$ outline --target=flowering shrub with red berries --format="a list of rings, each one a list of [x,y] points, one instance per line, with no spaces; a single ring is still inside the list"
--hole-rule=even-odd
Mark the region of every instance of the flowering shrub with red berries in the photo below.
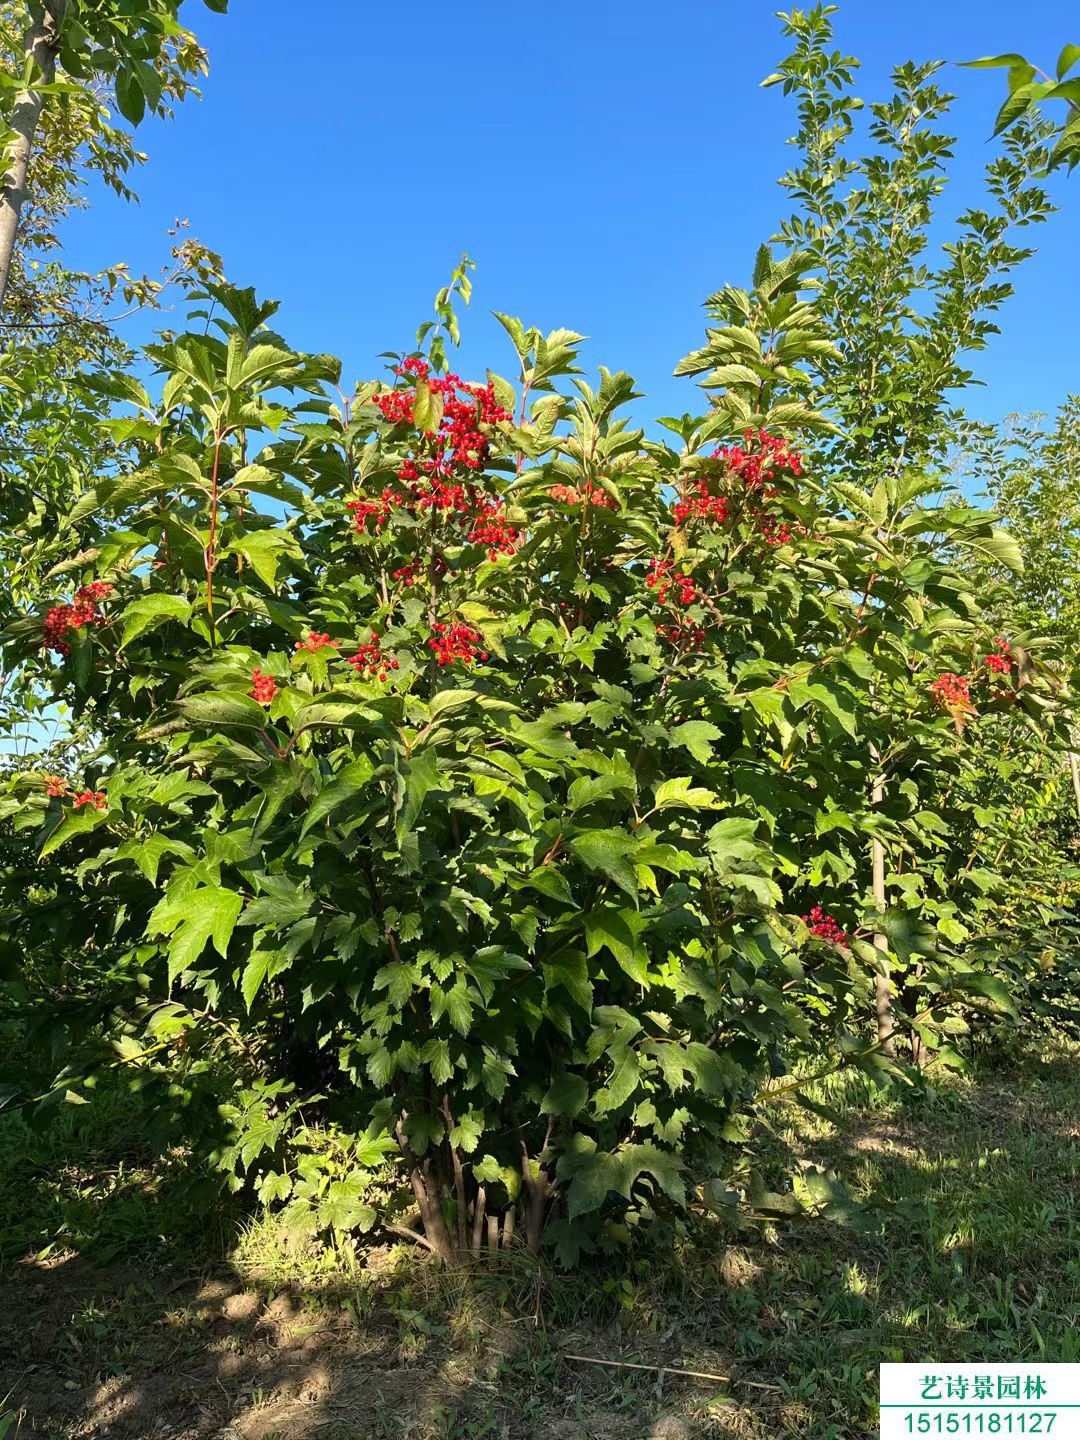
[[[20,776],[8,797],[45,856],[71,857],[71,921],[107,960],[86,1003],[149,1049],[163,1102],[223,1050],[248,1087],[243,1137],[215,1152],[232,1177],[301,1215],[323,1202],[284,1159],[293,1104],[305,1102],[358,1131],[356,1174],[328,1226],[371,1226],[365,1178],[392,1151],[411,1182],[394,1215],[444,1258],[482,1243],[554,1247],[564,1260],[613,1240],[610,1224],[679,1212],[703,1180],[728,1171],[730,1119],[769,1098],[770,1056],[779,1050],[879,1069],[888,1060],[872,1022],[873,981],[888,964],[898,1023],[946,1055],[945,1020],[958,1005],[1007,1006],[999,979],[965,945],[974,885],[993,886],[968,857],[975,835],[951,808],[981,726],[1047,723],[1055,686],[1028,651],[999,642],[951,580],[955,552],[994,539],[992,524],[963,505],[922,514],[918,490],[866,497],[828,469],[825,420],[807,407],[790,376],[813,369],[823,334],[790,266],[768,270],[684,370],[702,375],[701,414],[667,422],[672,442],[647,440],[626,409],[639,397],[622,371],[583,378],[573,331],[539,332],[501,315],[514,355],[513,377],[463,381],[444,359],[469,278],[462,266],[408,355],[345,399],[333,361],[295,352],[268,326],[274,309],[222,284],[211,291],[224,339],[194,329],[150,349],[168,401],[145,396],[125,475],[103,477],[65,519],[76,599],[45,596],[5,644],[101,735],[78,787],[53,774]],[[749,335],[760,349],[724,370],[724,355]],[[766,339],[788,346],[783,368],[759,360]],[[882,882],[872,879],[874,844],[888,853]]]

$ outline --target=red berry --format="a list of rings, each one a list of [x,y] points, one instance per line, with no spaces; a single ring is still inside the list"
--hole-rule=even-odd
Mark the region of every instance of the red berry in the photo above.
[[[270,704],[278,692],[278,688],[274,679],[270,675],[265,675],[258,669],[254,669],[252,673],[252,689],[248,692],[253,699],[262,704]]]

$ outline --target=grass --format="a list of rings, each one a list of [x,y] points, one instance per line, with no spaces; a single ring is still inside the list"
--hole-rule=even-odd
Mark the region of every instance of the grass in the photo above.
[[[218,1210],[219,1188],[189,1170],[184,1153],[159,1149],[146,1137],[144,1116],[136,1094],[117,1082],[102,1088],[92,1104],[67,1107],[43,1129],[32,1128],[19,1113],[0,1114],[0,1267],[31,1252],[42,1257],[66,1248],[88,1256],[101,1265],[120,1257],[140,1256],[175,1257],[183,1263],[205,1263],[220,1256],[229,1236],[229,1215]]]
[[[223,1222],[208,1234],[202,1209],[192,1212],[181,1161],[140,1149],[133,1101],[120,1093],[96,1119],[83,1110],[43,1136],[10,1119],[0,1121],[0,1216],[10,1287],[44,1287],[37,1304],[49,1337],[38,1383],[5,1371],[0,1331],[0,1397],[43,1435],[88,1436],[108,1412],[111,1436],[143,1436],[165,1414],[175,1435],[336,1440],[383,1436],[433,1440],[538,1436],[548,1440],[800,1436],[832,1440],[876,1434],[877,1365],[883,1360],[1080,1361],[1080,1068],[1076,1052],[1059,1051],[1002,1071],[982,1071],[905,1100],[840,1076],[816,1087],[812,1108],[777,1104],[762,1142],[775,1179],[791,1158],[835,1170],[865,1209],[860,1229],[823,1219],[740,1231],[704,1221],[666,1255],[637,1250],[625,1263],[563,1275],[508,1255],[499,1265],[447,1271],[397,1247],[352,1257],[285,1240],[272,1217],[255,1220],[238,1234]],[[774,1390],[674,1377],[665,1366],[740,1377]],[[180,1363],[195,1382],[191,1397],[169,1378]],[[583,1363],[568,1356],[645,1365],[642,1371]],[[216,1407],[212,1429],[182,1420]],[[173,1294],[170,1277],[209,1276]],[[77,1255],[113,1260],[105,1269],[88,1269]],[[133,1254],[157,1266],[131,1274]]]

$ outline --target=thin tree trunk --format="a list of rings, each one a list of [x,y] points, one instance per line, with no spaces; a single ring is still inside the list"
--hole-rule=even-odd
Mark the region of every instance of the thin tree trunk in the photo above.
[[[0,312],[4,307],[22,212],[27,198],[27,175],[45,99],[39,89],[23,89],[16,94],[11,120],[12,139],[7,148],[7,168],[0,186]],[[50,0],[32,7],[33,16],[24,36],[25,57],[31,64],[33,77],[40,83],[51,83],[55,75],[55,61],[59,25],[68,0]]]
[[[459,1249],[463,1254],[467,1248],[467,1214],[466,1195],[463,1169],[457,1148],[452,1142],[450,1137],[455,1127],[448,1096],[444,1094],[442,1103],[443,1113],[447,1126],[447,1143],[451,1155],[454,1178],[457,1213],[456,1218],[457,1239]]]
[[[1070,769],[1073,785],[1077,817],[1080,819],[1080,759],[1075,751],[1069,751],[1069,758]]]
[[[471,1248],[473,1252],[477,1252],[481,1249],[484,1232],[484,1223],[486,1212],[486,1188],[480,1184],[474,1205],[471,1239]]]
[[[412,1151],[404,1131],[404,1115],[396,1123],[395,1132],[399,1148],[409,1168],[409,1180],[419,1209],[425,1237],[431,1248],[445,1263],[451,1263],[455,1257],[455,1247],[441,1212],[441,1195],[437,1178],[433,1173],[428,1159],[421,1163]]]
[[[538,1255],[543,1232],[549,1200],[553,1192],[553,1187],[541,1158],[547,1150],[552,1138],[557,1117],[550,1116],[546,1133],[537,1160],[538,1175],[534,1178],[527,1146],[524,1139],[520,1139],[521,1169],[525,1189],[524,1201],[526,1248],[531,1255]],[[523,1133],[514,1116],[514,1122],[520,1137]]]
[[[875,933],[873,943],[882,956],[874,978],[875,1008],[878,1044],[882,1053],[890,1059],[896,1055],[893,1037],[895,1029],[895,1017],[892,998],[887,936],[880,930]],[[875,834],[871,843],[872,875],[872,895],[877,908],[884,914],[887,904],[885,881],[885,852],[881,840]],[[880,755],[875,747],[871,747],[871,761],[875,768],[871,794],[872,804],[876,807],[882,804],[884,797],[884,781],[880,771]]]

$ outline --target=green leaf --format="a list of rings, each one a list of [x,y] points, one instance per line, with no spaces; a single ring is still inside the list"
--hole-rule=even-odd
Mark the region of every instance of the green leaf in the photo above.
[[[698,720],[684,722],[674,727],[670,733],[673,743],[688,750],[694,758],[703,764],[708,764],[712,757],[711,742],[722,738],[723,732],[712,723]]]
[[[170,985],[177,976],[190,968],[199,957],[208,941],[212,941],[215,948],[222,957],[226,957],[228,944],[243,906],[243,897],[230,890],[216,886],[201,886],[173,896],[166,895],[150,915],[147,925],[147,935],[170,934],[168,977]]]
[[[998,68],[1007,66],[1011,68],[1022,65],[1026,63],[1024,57],[1014,51],[993,56],[985,56],[968,62],[956,62],[963,68]]]
[[[462,1035],[469,1035],[472,1025],[474,1007],[464,981],[460,980],[446,993],[446,1010],[453,1026]]]
[[[241,978],[241,991],[249,1014],[253,1003],[262,984],[272,979],[291,965],[291,957],[280,952],[259,948],[252,952],[244,968]]]
[[[304,821],[301,831],[302,836],[348,801],[367,791],[369,782],[374,772],[373,763],[366,757],[362,757],[345,766],[337,775],[315,795]]]
[[[182,841],[155,831],[125,842],[116,852],[115,860],[131,859],[149,882],[156,887],[161,860],[167,855],[173,855],[185,859],[191,859],[194,853],[189,845]]]
[[[137,73],[129,66],[124,66],[117,71],[114,84],[114,90],[118,107],[122,116],[133,125],[138,125],[145,115],[146,105],[145,95],[139,83]]]
[[[692,779],[685,777],[680,777],[663,781],[657,786],[654,796],[654,810],[658,812],[671,808],[705,809],[717,807],[720,803],[718,799],[709,789],[694,787]]]
[[[466,1154],[474,1153],[486,1129],[485,1118],[482,1111],[467,1111],[458,1120],[450,1134],[450,1142]]]
[[[586,914],[585,919],[587,938],[587,953],[590,958],[603,948],[607,948],[624,971],[639,985],[648,986],[648,959],[628,921],[626,913],[612,907],[604,907]]]
[[[946,983],[947,989],[986,998],[996,1007],[1015,1017],[1018,1015],[1015,1003],[1006,986],[1001,979],[988,973],[972,971],[951,975]]]
[[[580,951],[566,950],[543,962],[545,990],[550,991],[559,985],[587,1015],[591,1013],[593,1004],[593,987],[588,975],[587,957]]]
[[[725,864],[729,862],[767,862],[772,866],[768,850],[756,841],[757,822],[753,819],[742,817],[728,817],[714,824],[707,833],[707,844],[710,854]]]
[[[185,622],[191,614],[191,603],[184,596],[167,594],[153,594],[133,600],[124,610],[121,615],[124,625],[119,648],[124,649],[134,638],[171,620]]]
[[[238,469],[229,486],[229,492],[242,490],[259,494],[301,508],[306,495],[303,488],[282,475],[262,465],[254,464]]]
[[[425,381],[419,380],[416,386],[416,394],[414,404],[414,423],[417,429],[422,432],[437,430],[441,421],[445,402],[442,396],[435,394]]]
[[[629,783],[625,777],[614,775],[601,775],[599,776],[579,777],[569,787],[567,795],[567,806],[572,811],[576,811],[620,791],[629,789]]]
[[[195,724],[211,728],[239,726],[250,728],[263,729],[267,724],[266,709],[245,693],[234,691],[221,691],[190,696],[177,700],[176,707],[185,718]]]
[[[286,877],[274,877],[275,882],[270,891],[249,902],[245,909],[242,920],[243,925],[278,929],[287,928],[309,914],[314,900],[312,892],[304,886],[296,885]]]
[[[640,1066],[636,1052],[628,1046],[613,1050],[610,1056],[613,1068],[607,1085],[596,1092],[593,1103],[594,1113],[599,1117],[621,1108],[637,1090],[640,1079]]]
[[[1018,542],[1008,531],[998,527],[994,527],[988,531],[980,531],[973,534],[962,534],[956,537],[962,543],[989,556],[1017,575],[1023,574],[1025,567],[1023,555]]]
[[[52,853],[73,836],[86,833],[101,824],[107,823],[107,814],[92,805],[87,805],[67,813],[45,841],[39,853],[39,858],[44,858]]]
[[[588,1097],[588,1084],[583,1076],[569,1072],[563,1072],[553,1082],[542,1101],[540,1109],[542,1114],[572,1117],[578,1114],[584,1107]]]
[[[431,699],[428,709],[431,719],[446,717],[468,707],[472,704],[481,702],[485,698],[477,691],[460,688],[451,688],[438,691]]]
[[[633,899],[637,898],[637,877],[628,859],[634,848],[634,841],[625,831],[614,829],[600,829],[586,832],[575,837],[570,842],[570,847],[575,856],[589,869],[604,874]]]
[[[301,548],[293,535],[281,529],[264,529],[249,532],[227,547],[226,553],[242,556],[271,591],[276,588],[279,569],[287,557],[299,562],[303,558]]]
[[[345,1179],[332,1181],[328,1188],[325,1199],[319,1205],[319,1222],[340,1233],[356,1229],[367,1232],[374,1224],[378,1215],[367,1199],[371,1183],[365,1177],[353,1176]]]
[[[685,1188],[682,1166],[677,1156],[648,1142],[624,1147],[621,1151],[610,1153],[597,1151],[593,1141],[584,1136],[574,1136],[575,1145],[561,1155],[558,1167],[559,1179],[567,1182],[568,1216],[572,1220],[599,1208],[612,1191],[629,1200],[635,1183],[644,1172],[653,1177],[659,1189],[677,1204],[685,1202]]]
[[[416,755],[404,765],[400,777],[403,783],[404,797],[397,816],[396,833],[399,847],[415,824],[427,795],[432,791],[446,788],[446,783],[438,768],[437,752],[428,748]]]
[[[808,1167],[793,1178],[793,1195],[800,1205],[804,1213],[811,1215],[826,1215],[835,1222],[844,1225],[861,1227],[864,1222],[864,1212],[838,1176],[819,1167]]]

